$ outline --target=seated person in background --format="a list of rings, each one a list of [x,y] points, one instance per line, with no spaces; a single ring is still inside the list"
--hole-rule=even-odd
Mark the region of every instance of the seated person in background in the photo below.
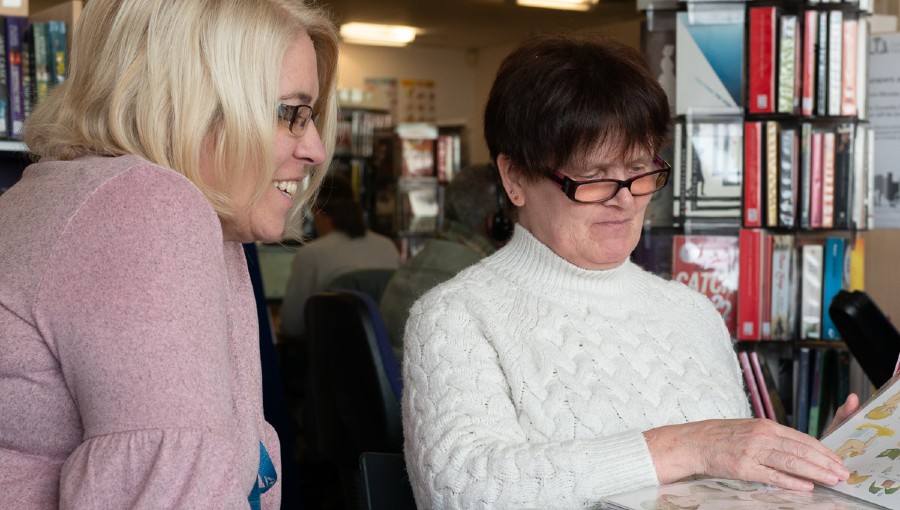
[[[304,329],[304,309],[307,299],[316,292],[325,289],[336,277],[352,271],[366,269],[396,269],[400,261],[399,252],[393,241],[382,235],[367,230],[362,210],[347,179],[337,175],[329,175],[325,179],[315,202],[313,221],[317,238],[298,250],[292,263],[291,273],[280,310],[280,336],[286,339],[303,337]]]
[[[739,366],[725,323],[707,298],[685,286],[645,272],[630,261],[651,195],[666,185],[670,167],[656,155],[665,145],[671,120],[666,95],[635,49],[598,36],[542,36],[528,40],[502,62],[486,104],[485,139],[519,219],[512,238],[502,249],[428,292],[411,309],[403,344],[403,420],[405,460],[419,508],[590,508],[607,495],[699,475],[757,481],[788,489],[811,490],[814,482],[831,486],[850,475],[838,457],[814,438],[765,418],[752,420]],[[855,395],[837,411],[836,422],[844,419],[859,405]]]
[[[496,169],[490,165],[475,165],[462,169],[447,186],[445,196],[445,223],[436,237],[428,242],[419,253],[400,266],[388,282],[380,303],[380,307],[396,356],[401,360],[403,330],[412,304],[428,290],[454,276],[460,271],[494,252],[500,246],[506,242],[511,234],[512,224],[504,210],[504,201],[499,200],[499,181]]]

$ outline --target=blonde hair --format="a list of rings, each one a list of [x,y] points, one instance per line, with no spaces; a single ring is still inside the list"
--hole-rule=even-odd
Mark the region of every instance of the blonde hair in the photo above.
[[[251,171],[258,182],[251,203],[255,203],[271,183],[274,167],[275,108],[279,98],[279,84],[285,52],[304,33],[310,37],[316,52],[320,95],[315,108],[319,115],[315,123],[326,149],[326,162],[308,170],[309,184],[296,201],[294,213],[314,197],[333,153],[337,107],[335,90],[338,44],[334,23],[322,10],[298,0],[92,0],[87,3],[76,28],[68,78],[37,106],[27,121],[24,136],[31,153],[40,158],[68,160],[87,155],[112,156],[134,154],[183,174],[205,194],[220,217],[232,219],[246,212],[238,209],[223,188],[241,182],[240,173]],[[214,183],[204,183],[200,175],[201,148],[205,142],[213,145]]]

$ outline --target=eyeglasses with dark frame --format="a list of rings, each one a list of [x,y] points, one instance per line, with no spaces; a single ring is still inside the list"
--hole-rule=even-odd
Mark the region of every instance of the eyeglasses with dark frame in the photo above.
[[[295,135],[301,135],[311,119],[314,124],[319,113],[314,111],[313,107],[305,104],[295,105],[290,105],[279,103],[276,110],[278,118],[288,123],[289,130]]]
[[[570,200],[580,203],[602,203],[614,198],[621,189],[626,188],[634,197],[652,194],[666,186],[671,172],[671,165],[658,156],[653,158],[654,170],[630,178],[626,180],[610,179],[596,179],[577,181],[557,171],[546,177],[556,184]]]

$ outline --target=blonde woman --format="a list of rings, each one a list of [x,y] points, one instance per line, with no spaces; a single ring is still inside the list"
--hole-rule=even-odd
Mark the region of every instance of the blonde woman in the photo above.
[[[279,508],[279,438],[263,418],[256,313],[241,242],[280,240],[289,213],[307,202],[321,180],[332,151],[336,108],[334,91],[338,41],[331,20],[298,0],[93,0],[86,5],[75,32],[69,78],[35,109],[25,128],[26,143],[38,159],[0,200],[0,451],[0,508]]]

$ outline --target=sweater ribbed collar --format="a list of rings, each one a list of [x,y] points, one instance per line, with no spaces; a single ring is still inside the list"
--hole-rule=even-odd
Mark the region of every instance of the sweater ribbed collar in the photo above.
[[[606,270],[589,270],[576,266],[558,255],[536,238],[524,227],[517,224],[511,240],[502,248],[486,260],[486,264],[519,287],[554,296],[565,300],[580,297],[597,298],[607,296],[621,299],[635,290],[638,282],[635,278],[640,272],[629,259],[618,267]]]

